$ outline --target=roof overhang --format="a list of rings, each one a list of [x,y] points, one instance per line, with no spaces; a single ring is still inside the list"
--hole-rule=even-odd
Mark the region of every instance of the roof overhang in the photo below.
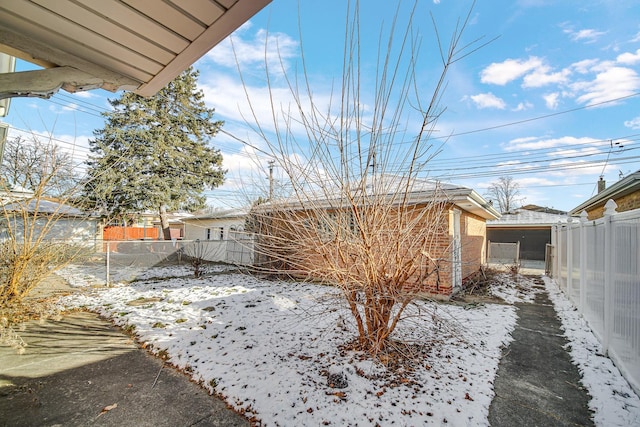
[[[377,204],[383,200],[390,205],[403,205],[407,206],[428,204],[433,202],[451,204],[463,210],[479,216],[487,220],[498,219],[500,215],[493,206],[472,189],[461,187],[448,186],[448,188],[434,188],[429,190],[409,192],[406,198],[398,195],[403,193],[391,193],[380,195],[371,194],[365,197],[356,197],[362,204],[372,200]],[[311,198],[305,201],[300,199],[278,200],[254,206],[254,212],[267,212],[275,210],[341,209],[351,206],[348,199],[338,196],[334,198]]]
[[[570,215],[578,215],[583,211],[588,211],[605,204],[610,198],[615,200],[634,192],[640,191],[640,171],[636,171],[587,200],[569,212]]]
[[[516,223],[506,223],[487,221],[487,228],[498,229],[548,229],[555,225],[559,223],[552,224],[548,223],[524,223],[520,224]]]
[[[0,99],[18,96],[49,97],[61,88],[69,92],[100,88],[112,91],[129,90],[143,96],[153,95],[268,4],[271,0],[121,0],[11,0],[0,2],[0,51],[43,67],[43,70],[9,73],[0,76]]]
[[[466,189],[460,194],[453,194],[449,195],[453,203],[460,208],[466,211],[481,217],[487,220],[494,220],[500,218],[500,213],[489,203],[477,193],[473,190]]]

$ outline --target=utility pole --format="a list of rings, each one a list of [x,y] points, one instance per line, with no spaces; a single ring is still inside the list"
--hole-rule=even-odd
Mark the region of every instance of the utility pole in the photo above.
[[[269,173],[269,201],[271,201],[273,197],[273,170],[275,162],[274,160],[270,160],[268,161]]]

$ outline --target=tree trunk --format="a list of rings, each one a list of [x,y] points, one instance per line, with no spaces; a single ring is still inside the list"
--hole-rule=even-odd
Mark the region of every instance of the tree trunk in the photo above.
[[[167,214],[166,206],[162,205],[159,209],[160,222],[161,224],[163,239],[166,240],[171,240],[171,235],[169,222]]]

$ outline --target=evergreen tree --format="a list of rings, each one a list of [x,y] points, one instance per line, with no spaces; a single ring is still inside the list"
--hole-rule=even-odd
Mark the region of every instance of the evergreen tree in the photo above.
[[[170,239],[167,211],[181,209],[193,211],[205,206],[205,198],[202,193],[207,188],[215,188],[223,183],[226,171],[222,169],[222,154],[208,145],[209,139],[215,135],[224,122],[212,120],[214,110],[206,107],[202,91],[197,89],[198,72],[189,68],[153,97],[145,98],[129,92],[114,100],[109,100],[113,110],[104,114],[106,121],[104,128],[94,131],[95,139],[90,141],[91,154],[88,163],[88,178],[84,188],[84,195],[90,204],[103,212],[106,218],[122,218],[148,210],[158,210],[165,239]]]

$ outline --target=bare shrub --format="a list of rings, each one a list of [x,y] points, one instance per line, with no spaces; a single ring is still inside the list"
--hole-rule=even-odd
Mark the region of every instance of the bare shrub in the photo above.
[[[18,313],[12,306],[18,306],[29,293],[52,273],[89,252],[89,248],[81,242],[92,236],[95,230],[90,231],[90,237],[82,233],[87,217],[79,210],[74,208],[69,204],[75,194],[77,183],[69,173],[69,157],[54,145],[40,142],[36,139],[33,146],[25,145],[24,149],[32,158],[34,152],[39,153],[37,171],[19,171],[20,167],[28,168],[35,167],[32,163],[11,162],[13,170],[3,163],[3,168],[13,171],[1,181],[0,190],[1,199],[0,216],[0,309],[9,323]],[[15,147],[14,160],[21,158],[19,147]]]
[[[251,105],[255,130],[291,188],[288,196],[254,206],[249,224],[257,236],[258,265],[265,271],[317,280],[338,286],[357,327],[359,348],[373,354],[381,354],[389,345],[391,335],[409,304],[422,296],[425,288],[437,292],[441,276],[451,272],[449,232],[447,218],[451,206],[441,184],[428,179],[428,162],[438,151],[430,138],[444,109],[439,103],[450,66],[476,49],[476,43],[463,44],[461,38],[470,17],[458,23],[447,45],[443,46],[437,32],[441,70],[430,93],[424,96],[416,71],[420,42],[414,27],[414,10],[404,23],[396,16],[388,33],[381,35],[375,76],[361,68],[359,3],[348,5],[341,86],[326,105],[316,100],[306,70],[301,80],[288,75],[284,66],[279,71],[288,84],[291,104],[282,106],[276,98],[281,92],[270,83],[276,80],[266,63],[270,95],[273,130],[266,129],[257,116],[258,105]]]

